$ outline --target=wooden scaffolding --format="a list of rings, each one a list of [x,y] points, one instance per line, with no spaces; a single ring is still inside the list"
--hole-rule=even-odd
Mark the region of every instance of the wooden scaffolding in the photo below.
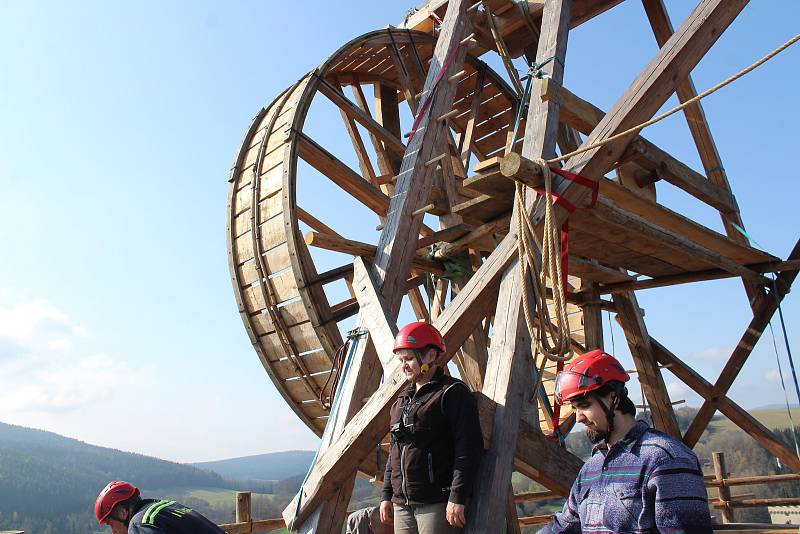
[[[381,472],[389,408],[405,382],[391,351],[401,305],[406,301],[419,319],[432,322],[444,335],[451,360],[477,397],[486,447],[466,533],[497,532],[499,517],[518,532],[511,477],[515,470],[565,496],[582,462],[545,435],[557,427],[568,433],[575,419],[566,408],[556,419],[551,404],[555,364],[545,366],[541,391],[534,392],[532,377],[543,356],[531,352],[531,335],[522,316],[522,284],[517,266],[515,181],[538,185],[543,170],[534,162],[595,144],[651,118],[674,93],[682,103],[697,95],[689,73],[746,5],[747,0],[702,0],[675,31],[662,0],[642,0],[660,50],[608,112],[566,89],[562,84],[569,30],[617,5],[622,0],[557,0],[516,2],[509,0],[432,0],[397,27],[371,32],[348,43],[259,112],[246,133],[231,170],[228,209],[229,266],[241,317],[262,363],[276,387],[301,420],[325,439],[298,498],[285,511],[286,522],[302,532],[340,532],[357,472],[372,476]],[[694,446],[718,409],[793,470],[800,471],[800,459],[726,394],[794,279],[800,263],[800,242],[784,260],[753,247],[742,230],[744,225],[699,101],[683,110],[706,173],[697,172],[636,132],[569,158],[562,166],[598,184],[599,194],[593,203],[591,188],[556,177],[556,224],[569,221],[569,325],[575,350],[604,347],[601,311],[614,312],[626,337],[655,427]],[[707,380],[648,333],[635,290],[727,277],[740,277],[752,308],[752,320],[715,383]],[[376,216],[377,244],[348,239],[298,204],[298,181],[311,168]],[[339,111],[357,156],[357,171],[314,138],[305,120],[317,99]],[[672,184],[720,212],[726,234],[720,234],[656,202],[655,182]],[[660,371],[663,365],[706,400],[686,433],[682,436]],[[524,56],[537,67],[527,103],[519,79],[507,81],[478,58],[485,53],[499,53],[508,59]],[[336,356],[344,341],[339,325],[356,315],[346,374]],[[314,256],[322,248],[356,260],[320,272]],[[540,195],[528,194],[524,213],[540,232],[545,212]],[[401,108],[416,119],[410,132],[401,132]],[[332,283],[346,288],[347,298],[330,303]],[[335,412],[331,413],[331,391],[336,379],[340,375]],[[514,137],[516,111],[525,108]],[[438,229],[424,223],[438,217]],[[764,273],[779,273],[774,284]]]

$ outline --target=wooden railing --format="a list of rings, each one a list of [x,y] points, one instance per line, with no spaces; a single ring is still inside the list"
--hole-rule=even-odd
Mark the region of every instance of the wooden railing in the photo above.
[[[736,486],[795,482],[800,481],[800,474],[790,474],[742,477],[731,478],[726,468],[724,454],[720,452],[713,452],[712,457],[714,468],[714,475],[706,477],[706,485],[710,488],[717,488],[717,499],[709,499],[709,506],[721,509],[723,522],[730,524],[733,520],[733,509],[742,507],[792,506],[800,504],[800,497],[754,498],[753,494],[731,496],[730,487]]]
[[[751,494],[731,496],[730,488],[736,486],[795,482],[800,481],[800,474],[790,474],[740,477],[732,478],[726,470],[724,454],[720,452],[714,452],[712,456],[715,474],[704,477],[707,487],[717,489],[718,497],[709,499],[709,506],[721,509],[724,526],[715,526],[715,531],[730,533],[748,532],[752,533],[757,532],[762,534],[787,530],[785,525],[756,524],[733,524],[733,509],[741,507],[758,507],[800,505],[800,497],[756,498]],[[240,492],[236,494],[235,522],[219,526],[229,534],[244,534],[273,531],[285,527],[283,518],[260,520],[251,520],[251,492]],[[549,491],[517,493],[514,499],[516,503],[562,498],[556,493]],[[528,527],[546,524],[552,520],[552,515],[538,515],[519,518],[520,527]]]

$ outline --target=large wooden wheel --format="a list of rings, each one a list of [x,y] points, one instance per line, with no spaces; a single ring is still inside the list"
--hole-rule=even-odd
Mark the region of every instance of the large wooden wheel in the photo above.
[[[229,261],[235,293],[244,324],[268,374],[289,405],[309,427],[319,435],[326,424],[334,357],[348,319],[359,310],[347,287],[352,276],[352,254],[361,255],[366,244],[376,240],[394,188],[390,178],[396,176],[404,150],[401,129],[415,110],[435,41],[429,34],[383,29],[352,40],[259,112],[242,141],[231,171],[228,210]],[[441,274],[448,264],[424,259],[425,244],[453,242],[467,234],[464,218],[475,228],[490,220],[498,223],[472,246],[475,267],[507,231],[508,217],[502,217],[506,200],[471,208],[485,198],[477,181],[475,190],[461,189],[452,200],[441,187],[435,188],[431,209],[421,233],[420,259],[409,273],[410,285],[406,303],[419,319],[427,320],[446,304],[448,278],[432,282],[427,273]],[[452,111],[446,119],[452,128],[455,168],[461,181],[465,178],[464,167],[503,153],[518,99],[506,82],[483,62],[468,55],[461,74]],[[350,141],[341,155],[341,145],[325,148],[322,138],[336,145],[336,136],[312,130],[306,119],[316,112],[338,111],[344,120],[338,133]],[[348,228],[359,230],[358,241],[344,238],[321,212],[348,212]],[[576,340],[582,342],[579,308],[573,307]],[[451,214],[447,201],[455,205],[465,216]],[[375,104],[368,103],[365,94],[375,94]],[[349,158],[359,167],[356,171],[346,162]],[[463,254],[457,267],[464,268]],[[546,423],[544,405],[541,423]]]

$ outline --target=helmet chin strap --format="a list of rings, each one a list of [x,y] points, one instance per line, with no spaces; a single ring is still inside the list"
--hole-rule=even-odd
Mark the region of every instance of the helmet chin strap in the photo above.
[[[422,350],[415,350],[414,353],[422,374],[426,374],[430,369],[430,364],[426,363],[423,363],[422,358],[424,354]]]
[[[609,436],[613,433],[614,429],[614,425],[615,411],[619,403],[619,397],[617,393],[614,393],[614,397],[613,397],[607,406],[600,397],[596,396],[597,401],[603,409],[605,413],[607,421],[607,435]]]

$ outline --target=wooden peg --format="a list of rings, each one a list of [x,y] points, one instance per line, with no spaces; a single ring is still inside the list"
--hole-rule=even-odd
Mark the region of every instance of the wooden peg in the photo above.
[[[412,212],[412,216],[416,217],[417,215],[428,213],[435,209],[435,205],[434,203],[430,203]]]

